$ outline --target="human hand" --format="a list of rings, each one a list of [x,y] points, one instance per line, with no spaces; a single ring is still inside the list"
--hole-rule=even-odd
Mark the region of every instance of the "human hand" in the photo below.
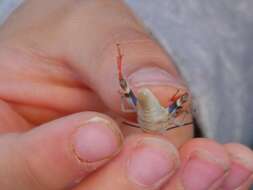
[[[105,115],[93,112],[87,112],[66,116],[70,114],[90,110],[104,113],[113,112],[121,114],[115,63],[115,43],[121,43],[124,51],[125,74],[130,77],[133,86],[144,86],[152,89],[163,104],[173,94],[176,88],[182,86],[180,78],[170,60],[156,43],[147,33],[121,1],[61,1],[57,0],[52,2],[48,1],[28,1],[10,17],[9,21],[3,26],[0,32],[0,58],[1,62],[0,95],[2,100],[0,105],[1,129],[0,147],[2,158],[0,176],[4,176],[0,180],[3,189],[65,189],[82,181],[76,188],[81,189],[158,189],[166,183],[163,189],[179,189],[183,186],[187,189],[209,189],[217,179],[221,179],[214,189],[233,189],[245,182],[243,189],[247,189],[250,185],[253,166],[252,151],[241,145],[236,144],[222,145],[207,139],[188,140],[192,137],[192,130],[191,126],[171,131],[165,134],[166,139],[159,136],[142,134],[140,130],[126,128],[122,129],[126,139],[121,152],[122,136],[116,123]],[[101,169],[97,169],[114,158],[118,154],[114,160]],[[161,85],[170,81],[172,86]],[[128,137],[132,133],[141,133],[132,137]],[[180,147],[179,153],[174,147]],[[156,85],[151,84],[155,79]]]

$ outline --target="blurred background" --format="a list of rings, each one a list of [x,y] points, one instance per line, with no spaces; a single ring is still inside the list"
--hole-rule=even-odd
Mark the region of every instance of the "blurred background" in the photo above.
[[[253,9],[253,0],[247,0],[165,0],[126,0],[126,2],[146,25],[147,27],[166,49],[173,59],[187,82],[194,96],[194,106],[196,110],[196,118],[201,128],[206,136],[217,140],[223,143],[225,142],[236,141],[253,147],[253,104],[252,100],[253,92]],[[0,0],[0,25],[7,17],[23,0]]]

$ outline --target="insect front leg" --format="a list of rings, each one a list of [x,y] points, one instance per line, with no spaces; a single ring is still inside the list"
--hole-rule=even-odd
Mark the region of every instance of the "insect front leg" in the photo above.
[[[128,97],[125,97],[124,95],[122,96],[121,97],[121,111],[127,113],[135,113],[136,112],[136,108],[132,106],[132,108],[127,108],[125,103],[127,102],[129,104],[130,101]]]

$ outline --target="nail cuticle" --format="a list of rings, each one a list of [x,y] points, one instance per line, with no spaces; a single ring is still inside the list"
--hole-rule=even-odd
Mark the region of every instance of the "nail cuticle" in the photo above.
[[[252,183],[253,179],[253,175],[252,175],[246,180],[244,180],[246,181],[239,186],[240,187],[235,188],[235,190],[242,190],[242,187],[247,184]]]
[[[176,168],[177,167],[170,169],[170,171],[168,172],[161,178],[157,181],[152,184],[148,184],[148,185],[143,183],[138,180],[137,180],[133,177],[129,176],[129,174],[127,176],[128,176],[127,178],[131,181],[138,185],[138,186],[145,187],[150,187],[148,188],[155,187],[159,186],[169,179],[175,172]],[[126,164],[127,168],[126,166],[127,169],[125,170],[129,173],[128,169],[129,170],[128,168],[132,166],[130,166],[131,164],[131,158],[128,159],[130,160],[127,160]]]
[[[212,154],[206,150],[201,149],[197,149],[191,153],[188,158],[188,160],[192,158],[192,157],[196,157],[202,160],[208,161],[212,163],[214,163],[218,165],[224,169],[224,172],[227,172],[229,169],[229,164],[221,160],[216,157],[212,156]]]
[[[235,162],[239,164],[240,165],[241,165],[249,170],[253,173],[253,167],[252,162],[251,162],[247,160],[243,157],[239,155],[229,155],[233,157],[233,162]]]
[[[219,187],[220,189],[220,187],[228,175],[229,171],[227,171],[221,176],[217,177],[217,181],[216,179],[211,185],[209,189],[208,187],[208,190],[217,190]]]
[[[186,89],[186,88],[182,80],[174,76],[165,70],[158,67],[145,67],[147,68],[142,68],[138,70],[137,70],[133,73],[130,74],[127,79],[131,85],[137,88],[143,86],[160,86],[164,85],[173,87],[181,89]]]
[[[175,154],[166,147],[166,150],[163,144],[163,141],[155,138],[149,137],[145,137],[147,138],[140,139],[136,142],[129,157],[126,162],[126,167],[129,179],[139,186],[148,187],[154,187],[158,186],[162,184],[176,171],[177,167],[177,160]],[[159,175],[154,177],[154,174]]]
[[[175,146],[165,140],[157,139],[159,138],[149,137],[144,137],[137,142],[136,147],[143,145],[146,146],[151,146],[156,147],[156,148],[165,150],[167,153],[167,155],[173,155],[174,157],[176,166],[179,166],[180,163],[179,159],[179,155]],[[172,158],[170,157],[169,157],[170,159]]]
[[[111,158],[119,152],[123,141],[121,133],[116,130],[111,124],[110,122],[102,118],[96,116],[91,118],[75,129],[70,137],[70,146],[74,156],[80,163],[85,163],[86,167],[91,167],[96,163],[100,163],[105,161]],[[95,138],[98,136],[102,142],[98,142]]]
[[[106,127],[110,128],[115,135],[115,136],[118,140],[118,144],[121,146],[122,146],[124,137],[119,128],[115,127],[113,127],[113,123],[101,117],[95,116],[91,118],[85,122],[83,123],[85,124],[81,126],[81,127],[85,127],[84,125],[86,124],[93,123],[93,124],[96,123],[102,123],[106,125]]]
[[[224,181],[222,188],[225,190],[228,190],[237,189],[247,182],[250,179],[252,175],[252,171],[247,168],[243,165],[242,164],[235,161],[234,160],[231,164],[231,168],[227,177]]]
[[[189,155],[189,156],[185,161],[180,172],[181,180],[182,184],[185,189],[194,190],[198,190],[211,189],[222,184],[222,178],[225,178],[225,176],[228,172],[228,168],[224,165],[224,163],[219,160],[212,158],[214,157],[207,152],[209,151],[197,150],[193,152]]]

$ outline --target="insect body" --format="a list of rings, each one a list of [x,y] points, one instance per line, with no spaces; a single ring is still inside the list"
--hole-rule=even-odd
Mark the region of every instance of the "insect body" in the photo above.
[[[162,107],[159,102],[149,89],[145,88],[143,90],[142,88],[138,94],[137,115],[137,120],[143,130],[154,131],[163,131],[167,129],[170,125],[170,119],[171,116],[166,108]]]
[[[123,76],[122,71],[122,60],[123,56],[121,53],[119,44],[117,44],[118,55],[117,59],[118,69],[118,78],[121,90],[121,96],[122,100],[121,104],[121,108],[123,112],[137,112],[137,123],[129,122],[130,121],[125,121],[129,126],[142,128],[145,131],[161,132],[182,126],[192,124],[192,122],[183,122],[177,120],[178,115],[180,115],[184,112],[185,115],[189,113],[181,110],[184,103],[188,102],[188,93],[184,93],[183,95],[176,95],[179,93],[179,89],[177,92],[171,99],[168,108],[162,107],[158,100],[149,89],[145,88],[140,89],[136,97],[133,91],[129,86],[126,80]],[[124,105],[124,100],[125,100],[132,105],[132,109],[126,109]]]

